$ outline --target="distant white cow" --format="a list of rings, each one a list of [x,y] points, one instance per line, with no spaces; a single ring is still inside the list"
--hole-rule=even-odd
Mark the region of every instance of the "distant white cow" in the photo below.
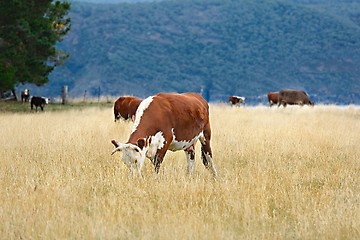
[[[232,106],[236,106],[240,107],[240,106],[242,103],[245,104],[245,99],[246,99],[245,97],[237,96],[230,96],[229,98],[229,102]]]

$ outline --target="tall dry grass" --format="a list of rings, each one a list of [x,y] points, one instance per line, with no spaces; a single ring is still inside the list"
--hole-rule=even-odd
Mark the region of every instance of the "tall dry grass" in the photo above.
[[[0,239],[360,239],[360,110],[354,107],[339,108],[330,106],[280,108],[269,109],[265,107],[233,108],[223,105],[211,105],[213,155],[220,177],[214,182],[210,173],[202,166],[198,144],[194,176],[190,178],[186,176],[186,160],[183,152],[167,153],[159,175],[154,175],[150,161],[146,161],[143,171],[143,179],[128,177],[128,171],[118,155],[110,156],[113,147],[110,141],[113,137],[126,142],[132,123],[114,123],[111,108],[93,108],[77,111],[50,112],[26,114],[0,113]]]

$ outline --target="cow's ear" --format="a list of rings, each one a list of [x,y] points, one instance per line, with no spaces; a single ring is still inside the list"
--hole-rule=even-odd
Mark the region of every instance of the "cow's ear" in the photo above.
[[[145,139],[143,138],[141,138],[137,140],[137,145],[140,149],[144,149],[143,148],[145,145]]]

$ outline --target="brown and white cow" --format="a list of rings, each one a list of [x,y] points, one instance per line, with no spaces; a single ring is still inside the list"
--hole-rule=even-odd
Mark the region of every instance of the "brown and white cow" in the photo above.
[[[126,120],[131,119],[133,122],[135,118],[135,114],[139,105],[142,100],[141,98],[130,96],[122,96],[117,99],[114,104],[114,112],[115,122],[120,119]]]
[[[141,169],[144,163],[145,157],[149,158],[155,167],[155,172],[159,173],[160,166],[167,151],[168,150],[174,151],[181,150],[185,151],[188,163],[188,173],[193,174],[195,155],[195,144],[199,139],[201,143],[202,161],[206,168],[210,170],[215,177],[217,173],[212,157],[212,152],[210,144],[211,132],[209,117],[209,107],[207,102],[197,93],[185,93],[181,94],[173,93],[161,93],[144,99],[140,104],[137,111],[132,131],[127,142],[123,143],[112,140],[115,148],[112,152],[113,155],[116,151],[123,151],[122,160],[128,167],[131,172],[136,171],[141,176]]]
[[[303,106],[304,105],[308,105],[313,106],[314,104],[309,98],[308,94],[304,91],[300,90],[291,90],[287,89],[285,90],[281,90],[279,93],[278,102],[278,106],[282,106],[286,107],[287,104],[292,105],[299,105]]]
[[[28,102],[29,100],[30,95],[30,91],[27,89],[23,89],[25,90],[21,91],[21,101],[24,102]]]
[[[233,106],[239,106],[239,108],[241,104],[244,103],[245,103],[245,99],[246,99],[245,97],[237,96],[230,96],[229,99],[229,103]]]
[[[268,92],[267,97],[268,95],[268,100],[270,108],[271,107],[276,104],[278,104],[278,100],[279,92]]]

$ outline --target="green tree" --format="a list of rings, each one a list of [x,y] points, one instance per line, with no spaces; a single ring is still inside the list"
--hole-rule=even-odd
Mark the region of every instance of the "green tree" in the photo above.
[[[60,50],[56,49],[56,43],[61,41],[70,29],[70,19],[67,15],[70,8],[70,3],[66,1],[40,0],[11,0],[7,1],[0,1],[0,98],[5,91],[12,90],[17,84],[32,83],[40,86],[48,82],[48,76],[55,67],[63,62],[69,55]]]

